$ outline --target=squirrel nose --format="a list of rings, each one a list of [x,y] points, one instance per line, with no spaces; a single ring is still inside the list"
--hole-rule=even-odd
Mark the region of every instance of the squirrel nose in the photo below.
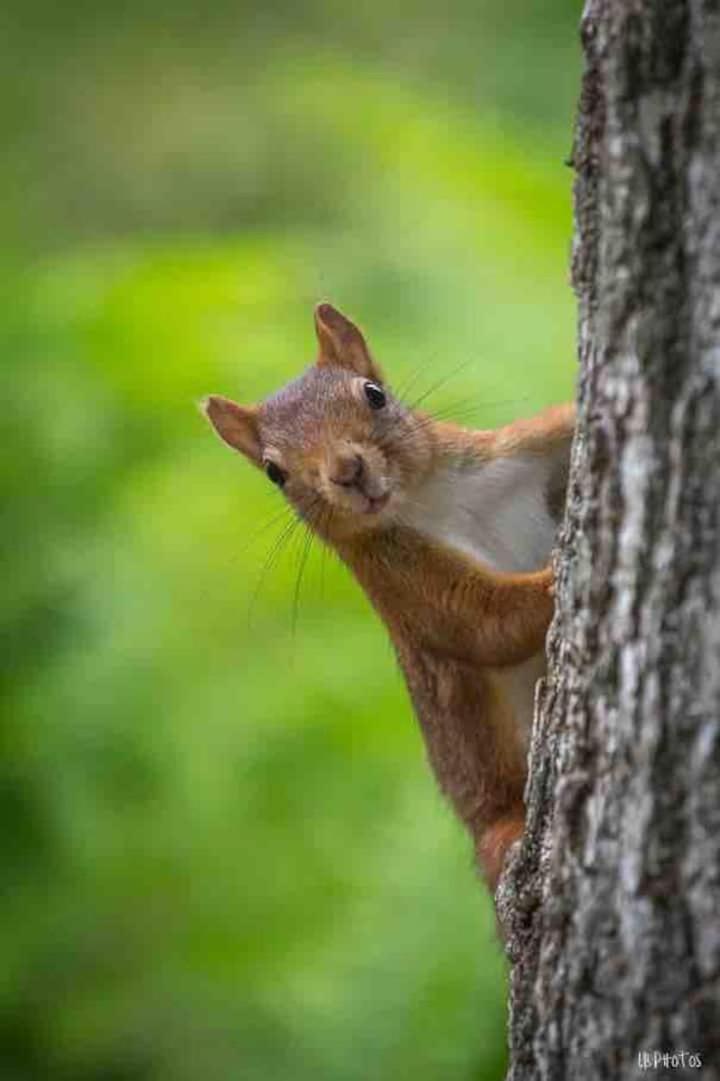
[[[358,486],[364,474],[365,468],[364,462],[361,456],[357,454],[349,454],[338,457],[335,461],[330,476],[331,482],[339,486],[346,487]]]

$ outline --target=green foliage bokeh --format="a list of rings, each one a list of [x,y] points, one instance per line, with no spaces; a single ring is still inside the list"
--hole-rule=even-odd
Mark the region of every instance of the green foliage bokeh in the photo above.
[[[209,391],[249,400],[270,392],[312,359],[311,305],[327,297],[361,322],[392,381],[413,380],[416,394],[439,383],[431,404],[488,427],[572,394],[574,306],[566,283],[570,232],[568,152],[578,73],[575,3],[472,3],[335,6],[315,0],[263,9],[244,4],[13,2],[4,8],[0,108],[6,130],[0,211],[6,241],[0,284],[0,338],[3,360],[3,697],[1,734],[0,1077],[4,1081],[473,1081],[501,1077],[504,1058],[504,973],[490,906],[475,878],[469,845],[436,791],[385,633],[342,568],[296,535],[278,552],[272,546],[286,524],[278,492],[213,439],[195,405]]]

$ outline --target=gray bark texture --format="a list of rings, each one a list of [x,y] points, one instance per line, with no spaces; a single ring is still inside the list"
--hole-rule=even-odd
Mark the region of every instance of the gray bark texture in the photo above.
[[[498,901],[511,961],[510,1081],[583,1081],[692,1076],[720,1080],[720,297],[720,3],[716,0],[588,0],[580,27],[586,64],[572,158],[576,174],[573,280],[579,303],[579,420],[572,461],[566,517],[557,560],[557,613],[549,638],[549,675],[539,689],[530,756],[527,833],[500,886]]]

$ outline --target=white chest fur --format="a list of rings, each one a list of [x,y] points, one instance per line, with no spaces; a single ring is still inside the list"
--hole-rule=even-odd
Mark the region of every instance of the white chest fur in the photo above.
[[[495,570],[513,572],[536,570],[547,564],[557,528],[548,508],[547,491],[551,473],[559,461],[554,455],[526,455],[495,459],[485,464],[450,464],[410,494],[399,513],[402,521],[428,537],[471,555]]]

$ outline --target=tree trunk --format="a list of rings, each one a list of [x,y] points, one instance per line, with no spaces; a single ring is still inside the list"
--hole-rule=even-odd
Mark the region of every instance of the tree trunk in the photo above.
[[[572,274],[579,302],[580,418],[573,454],[566,520],[558,560],[557,614],[549,639],[549,675],[540,689],[531,748],[527,833],[500,889],[499,906],[511,954],[511,1081],[689,1076],[720,1079],[720,369],[720,6],[717,0],[589,0],[581,23],[586,65],[574,147],[576,235]]]

